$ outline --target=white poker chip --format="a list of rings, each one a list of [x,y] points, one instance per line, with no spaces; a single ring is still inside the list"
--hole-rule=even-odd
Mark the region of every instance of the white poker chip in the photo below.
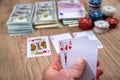
[[[95,21],[94,24],[96,27],[104,29],[109,28],[109,23],[107,21],[103,20],[97,20],[99,21]]]
[[[109,30],[109,26],[110,26],[108,22],[103,20],[99,20],[94,22],[95,27],[94,27],[93,31],[97,33],[104,33],[108,31]]]
[[[116,10],[116,8],[112,6],[108,5],[107,6],[103,6],[102,8],[102,12],[107,16],[113,16],[115,14]]]

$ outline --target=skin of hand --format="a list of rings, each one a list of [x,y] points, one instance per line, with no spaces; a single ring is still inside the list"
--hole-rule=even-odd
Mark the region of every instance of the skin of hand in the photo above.
[[[76,80],[81,77],[81,76],[84,71],[85,64],[85,60],[81,58],[76,60],[75,64],[74,65],[71,69],[64,70],[62,67],[59,53],[52,61],[48,66],[43,75],[43,76],[42,80]],[[100,63],[98,61],[97,63],[97,75],[96,80],[100,80],[100,78],[99,78],[103,73],[103,72],[102,68],[99,67]]]

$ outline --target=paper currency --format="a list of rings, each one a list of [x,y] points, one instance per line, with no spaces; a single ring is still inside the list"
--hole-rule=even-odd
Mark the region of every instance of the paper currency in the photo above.
[[[7,22],[8,29],[8,33],[12,36],[17,35],[29,33],[33,33],[34,31],[32,24],[32,20],[34,11],[34,5],[32,4],[16,4],[14,7],[12,12],[11,13],[9,18]]]

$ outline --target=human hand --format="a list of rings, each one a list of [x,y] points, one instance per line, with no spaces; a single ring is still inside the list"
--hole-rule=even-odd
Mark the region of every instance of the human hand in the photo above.
[[[49,64],[45,72],[44,73],[42,80],[74,80],[81,77],[81,76],[84,71],[85,64],[85,60],[80,58],[81,59],[77,59],[73,67],[70,69],[65,70],[63,69],[62,68],[60,57],[59,53],[53,60],[51,63],[52,64]],[[99,76],[100,77],[103,73],[103,70],[99,67],[97,67],[97,78],[95,79],[100,80]],[[98,66],[101,64],[98,62],[97,65]]]
[[[100,66],[100,62],[98,60],[97,63],[97,71],[96,75],[97,73],[96,80],[100,80],[100,76],[103,74],[103,70]]]

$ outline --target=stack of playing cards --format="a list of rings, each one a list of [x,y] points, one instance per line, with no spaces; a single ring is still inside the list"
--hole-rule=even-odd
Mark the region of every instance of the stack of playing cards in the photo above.
[[[56,6],[55,1],[40,1],[42,2],[38,2],[37,1],[36,6],[34,17],[34,28],[38,28],[36,29],[41,28],[48,28],[57,27],[61,27],[60,23],[58,21],[56,10]]]
[[[28,38],[27,41],[27,56],[30,57],[34,57],[43,56],[47,56],[51,55],[51,52],[49,42],[48,36],[44,36],[42,37],[36,37]]]
[[[98,48],[97,41],[95,40],[90,40],[89,38],[85,37],[81,37],[77,38],[73,38],[71,39],[61,40],[59,42],[59,47],[61,59],[62,65],[64,69],[68,69],[72,68],[75,63],[75,61],[79,58],[84,58],[86,62],[85,68],[83,73],[79,80],[96,80],[96,70],[97,60]]]
[[[70,39],[73,37],[69,34],[71,33],[63,33],[65,34],[61,34],[51,35],[50,38],[53,44],[54,48],[55,48],[57,53],[59,53],[59,41],[62,40],[66,39]],[[96,36],[93,31],[89,30],[90,31],[76,32],[73,33],[74,37],[74,38],[83,37],[87,37],[91,40],[96,40],[98,45],[98,48],[103,48],[103,46],[99,40]]]
[[[60,53],[62,65],[64,69],[68,69],[72,67],[75,62],[76,59],[79,58],[84,58],[86,61],[86,65],[85,70],[81,78],[79,79],[82,80],[96,80],[96,70],[97,58],[98,48],[103,48],[102,44],[101,43],[98,39],[93,32],[94,31],[89,30],[91,31],[75,32],[73,33],[74,37],[73,39],[69,33],[67,33],[55,35],[50,36],[50,38],[55,48],[57,53]]]
[[[74,26],[78,26],[78,19],[82,17],[83,17],[87,16],[85,14],[85,10],[82,0],[61,0],[57,2],[58,6],[58,17],[61,21],[62,19],[62,21],[64,25],[68,25],[70,27]]]
[[[32,33],[34,32],[34,30],[32,26],[32,20],[34,9],[34,5],[32,4],[16,4],[14,7],[14,8],[10,16],[10,17],[7,22],[8,28],[8,33],[12,36],[21,34]]]

